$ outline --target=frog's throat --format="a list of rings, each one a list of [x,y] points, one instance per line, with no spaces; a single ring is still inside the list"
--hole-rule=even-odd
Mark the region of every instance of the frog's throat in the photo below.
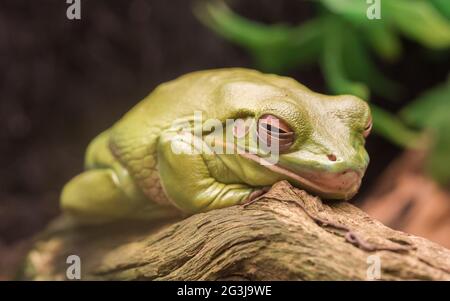
[[[254,161],[272,171],[278,174],[283,175],[297,183],[304,188],[325,196],[325,197],[340,198],[347,200],[354,196],[358,190],[361,182],[362,172],[350,170],[340,174],[327,174],[327,175],[317,172],[314,177],[316,180],[314,181],[304,176],[290,170],[277,164],[270,163],[257,155],[248,153],[241,153],[240,155],[250,160]],[[311,172],[309,176],[313,175]]]

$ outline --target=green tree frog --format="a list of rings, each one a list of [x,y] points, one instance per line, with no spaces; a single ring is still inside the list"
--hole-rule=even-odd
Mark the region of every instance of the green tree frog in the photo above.
[[[179,212],[191,214],[244,203],[262,194],[265,189],[278,181],[287,180],[293,185],[325,199],[349,199],[357,192],[369,161],[364,145],[371,128],[371,116],[368,104],[357,97],[348,95],[330,96],[315,93],[293,79],[242,68],[228,68],[193,72],[162,84],[121,118],[118,122],[95,138],[87,148],[85,160],[85,171],[70,180],[63,189],[61,197],[61,206],[64,211],[82,221],[98,223],[124,219],[140,219],[147,220]],[[226,125],[227,120],[242,120],[232,126],[233,138],[240,151],[220,153],[216,147],[230,144],[223,132],[204,125],[210,119]],[[264,164],[267,153],[262,150],[272,144],[278,146],[278,155],[274,163]],[[250,131],[266,137],[266,144],[249,143],[255,139]],[[188,139],[175,139],[181,136],[192,136]],[[196,119],[200,111],[202,122]],[[175,124],[185,124],[181,128]],[[225,125],[223,131],[229,131]]]

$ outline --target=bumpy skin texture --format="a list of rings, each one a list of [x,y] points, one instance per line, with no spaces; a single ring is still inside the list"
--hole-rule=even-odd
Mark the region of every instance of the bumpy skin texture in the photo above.
[[[86,171],[75,177],[64,187],[61,198],[61,205],[64,210],[82,220],[90,222],[103,222],[123,218],[148,219],[177,212],[194,213],[243,203],[262,188],[281,180],[287,180],[294,185],[326,198],[347,199],[356,193],[368,163],[368,156],[364,148],[364,132],[370,121],[370,112],[365,102],[353,96],[328,96],[315,93],[292,79],[241,68],[231,68],[190,73],[159,86],[112,127],[95,138],[88,148],[86,156]],[[227,119],[240,118],[257,121],[261,116],[274,115],[288,125],[294,134],[293,144],[280,155],[278,163],[273,166],[260,165],[254,158],[237,154],[220,154],[200,152],[196,154],[177,154],[172,151],[174,144],[179,150],[190,146],[186,142],[173,140],[179,129],[173,127],[173,121],[182,118],[193,124],[194,112],[202,112],[203,121],[213,118],[225,123]],[[214,137],[215,133],[203,130],[202,137]]]

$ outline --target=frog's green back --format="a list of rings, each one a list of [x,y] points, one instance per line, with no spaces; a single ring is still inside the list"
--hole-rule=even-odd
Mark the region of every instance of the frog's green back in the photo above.
[[[276,75],[264,74],[254,70],[239,68],[230,68],[193,72],[182,76],[174,80],[159,85],[154,91],[131,110],[117,123],[116,127],[126,123],[136,123],[141,127],[144,120],[149,127],[167,128],[174,119],[184,116],[190,116],[195,111],[200,111],[207,115],[206,118],[216,118],[220,120],[222,116],[229,116],[229,111],[238,110],[242,107],[249,107],[248,102],[261,100],[261,93],[269,97],[277,94],[281,96],[291,89],[311,91],[294,80]],[[238,97],[231,93],[239,91]],[[256,84],[258,90],[251,86]],[[244,89],[246,84],[249,89]],[[234,84],[235,90],[230,84]]]

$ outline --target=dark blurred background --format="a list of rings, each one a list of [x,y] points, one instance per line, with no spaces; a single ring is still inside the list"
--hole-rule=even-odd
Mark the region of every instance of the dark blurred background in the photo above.
[[[81,20],[67,20],[66,15],[67,4],[62,0],[25,1],[21,0],[1,0],[0,8],[0,165],[0,280],[12,272],[33,235],[44,228],[48,221],[58,214],[58,197],[63,184],[82,169],[84,150],[91,139],[109,126],[160,83],[194,70],[234,66],[252,67],[252,61],[244,51],[219,37],[203,26],[192,14],[191,1],[99,0],[82,0]],[[307,1],[231,1],[233,9],[244,16],[267,23],[284,22],[296,24],[310,17],[313,9]],[[386,105],[392,112],[422,89],[443,80],[448,70],[447,66],[435,66],[436,70],[427,70],[428,76],[418,78],[416,74],[409,72],[409,66],[414,63],[416,70],[420,70],[420,62],[415,62],[415,54],[423,50],[407,43],[408,51],[395,69],[383,66],[386,73],[402,78],[405,85],[411,87],[404,99]],[[359,198],[363,199],[378,176],[400,150],[381,138],[374,136],[368,140],[368,148],[372,161]],[[316,91],[327,92],[320,72],[316,66],[289,74]]]

